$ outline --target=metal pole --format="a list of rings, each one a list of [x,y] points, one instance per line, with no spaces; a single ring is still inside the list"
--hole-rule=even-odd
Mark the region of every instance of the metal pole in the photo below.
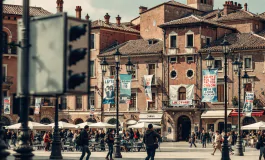
[[[21,73],[22,79],[21,77],[22,90],[22,94],[20,95],[21,99],[20,106],[21,110],[20,114],[21,124],[20,130],[21,130],[19,137],[19,145],[15,150],[17,153],[14,154],[16,160],[31,160],[33,156],[34,156],[32,152],[33,150],[29,143],[30,138],[28,124],[29,104],[30,99],[29,98],[29,86],[28,88],[29,82],[29,44],[29,32],[30,28],[29,23],[30,18],[29,13],[29,0],[23,0],[23,5],[22,26],[22,38],[21,45],[22,51],[21,56],[22,60],[21,69]]]
[[[241,128],[241,107],[240,109],[241,105],[240,107],[241,103],[240,104],[241,91],[241,80],[240,82],[241,76],[241,70],[239,67],[238,72],[238,135],[236,147],[235,154],[237,156],[244,156],[243,151],[242,143]]]
[[[224,116],[225,114],[224,121],[225,119],[225,124],[223,125],[225,125],[224,129],[225,131],[224,142],[222,148],[222,156],[221,160],[230,160],[229,153],[228,143],[227,130],[227,102],[228,104],[227,95],[227,65],[228,65],[227,61],[227,57],[228,53],[224,53],[225,59],[225,64],[224,62],[225,70],[225,74],[224,78],[225,82],[225,94],[224,92],[225,98],[225,112]]]
[[[57,159],[55,160],[63,159],[61,152],[61,142],[59,133],[58,120],[58,108],[59,110],[58,96],[56,96],[55,105],[55,123],[53,136],[52,149],[50,157],[50,159]]]
[[[5,160],[10,153],[6,151],[7,147],[5,141],[3,139],[4,133],[5,135],[3,128],[3,124],[4,126],[2,119],[2,115],[3,105],[1,105],[0,112],[0,157]],[[0,66],[3,66],[3,44],[4,46],[2,39],[3,39],[3,35],[1,32],[0,36]],[[1,0],[0,3],[0,19],[0,23],[1,31],[3,30],[3,1]],[[0,101],[2,104],[2,82],[1,80],[0,89],[1,92],[0,97]],[[3,76],[2,69],[0,69],[0,76],[2,80],[3,78]]]
[[[118,158],[122,158],[122,156],[120,150],[120,146],[119,131],[119,101],[118,103],[119,97],[118,98],[119,94],[119,71],[120,67],[119,66],[119,62],[116,62],[116,129],[115,144],[115,156],[113,157]]]

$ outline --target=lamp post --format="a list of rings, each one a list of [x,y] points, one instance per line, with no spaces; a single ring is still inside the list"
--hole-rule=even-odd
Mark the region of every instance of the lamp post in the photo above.
[[[116,131],[115,142],[114,148],[115,146],[115,153],[114,157],[117,158],[122,158],[121,152],[120,150],[120,146],[119,129],[119,94],[118,96],[119,90],[119,75],[120,63],[120,59],[122,54],[119,52],[119,48],[117,48],[116,52],[113,54],[115,62],[116,68]],[[106,57],[104,57],[100,64],[102,69],[103,75],[107,72],[106,71],[108,64],[105,58]],[[126,64],[126,69],[129,75],[130,73],[131,75],[133,65],[129,58],[128,57],[128,62]]]
[[[212,56],[210,51],[208,51],[208,54],[206,58],[205,57],[206,63],[206,65],[209,70],[212,68],[214,61],[214,57]]]
[[[222,45],[223,52],[225,61],[224,66],[225,66],[224,70],[225,68],[225,73],[224,78],[225,84],[224,89],[225,87],[224,95],[225,96],[224,98],[225,102],[224,107],[225,107],[224,122],[224,127],[225,133],[224,140],[222,148],[222,155],[221,160],[230,160],[229,153],[228,141],[227,132],[227,106],[228,102],[227,97],[228,99],[227,94],[227,65],[228,65],[227,61],[227,57],[230,51],[229,47],[230,43],[226,40],[226,37],[225,37],[223,42]]]
[[[238,74],[238,136],[237,140],[236,147],[235,155],[238,156],[244,156],[243,151],[242,143],[241,130],[241,105],[240,101],[241,93],[241,78],[242,62],[240,60],[240,54],[237,61],[236,59],[232,64],[233,64],[234,72],[237,72]]]

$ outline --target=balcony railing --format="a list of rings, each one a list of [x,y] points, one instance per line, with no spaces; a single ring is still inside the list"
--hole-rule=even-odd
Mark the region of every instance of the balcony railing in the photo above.
[[[168,48],[168,55],[174,55],[178,54],[179,49],[177,48]]]
[[[195,53],[195,48],[193,47],[187,47],[185,48],[186,54],[191,54]]]
[[[161,85],[162,82],[160,77],[153,77],[151,84],[151,86],[156,86]],[[144,86],[145,84],[144,77],[141,77],[141,85]]]

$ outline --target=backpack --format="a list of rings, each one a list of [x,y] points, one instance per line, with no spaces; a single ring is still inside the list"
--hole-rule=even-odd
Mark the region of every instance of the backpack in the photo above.
[[[82,145],[81,138],[80,134],[76,136],[76,143],[78,146]]]

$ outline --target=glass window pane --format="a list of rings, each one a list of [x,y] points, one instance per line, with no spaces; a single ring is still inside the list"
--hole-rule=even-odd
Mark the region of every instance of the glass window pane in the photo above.
[[[175,34],[174,36],[170,36],[170,47],[172,48],[176,48],[177,46],[176,45],[177,41],[177,37]]]
[[[187,35],[187,47],[193,47],[193,34],[189,34],[191,35]]]
[[[95,76],[94,71],[94,61],[90,61],[90,76],[93,77]]]
[[[95,34],[91,34],[91,49],[95,49]]]
[[[214,63],[214,68],[217,68],[218,70],[222,70],[222,60],[215,60]]]
[[[245,58],[245,68],[251,68],[251,58]]]

